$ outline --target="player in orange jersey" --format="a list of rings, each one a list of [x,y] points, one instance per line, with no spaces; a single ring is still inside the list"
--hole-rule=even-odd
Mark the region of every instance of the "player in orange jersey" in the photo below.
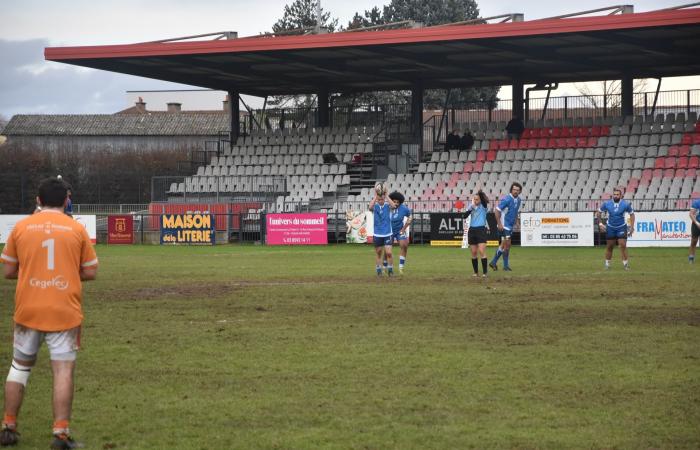
[[[53,408],[54,416],[52,449],[75,449],[78,445],[71,437],[69,427],[72,407],[75,360],[80,341],[80,329],[83,317],[81,304],[82,298],[81,281],[96,279],[98,260],[85,228],[64,213],[67,197],[67,184],[56,178],[50,178],[40,183],[37,204],[41,207],[40,211],[18,222],[10,235],[1,255],[4,277],[17,280],[14,317],[14,356],[5,386],[4,416],[0,433],[0,446],[14,445],[18,442],[17,419],[27,382],[42,340],[46,342],[49,350],[53,375]]]

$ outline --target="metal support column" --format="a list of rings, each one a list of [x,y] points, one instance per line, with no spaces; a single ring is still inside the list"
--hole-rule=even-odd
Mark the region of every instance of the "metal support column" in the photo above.
[[[621,81],[621,113],[622,117],[634,115],[633,94],[633,85],[634,79],[630,76],[624,76]]]
[[[229,100],[228,104],[230,124],[230,146],[233,147],[236,143],[240,133],[240,113],[239,96],[238,92],[234,91],[228,91]]]
[[[317,115],[317,123],[319,127],[328,127],[330,124],[329,94],[328,90],[323,90],[319,91],[317,95],[318,102]]]
[[[422,134],[423,116],[423,98],[424,90],[421,83],[417,82],[413,87],[411,91],[411,128],[415,136]]]
[[[513,80],[512,89],[512,115],[518,117],[522,120],[525,121],[529,120],[529,117],[525,117],[524,112],[524,101],[523,103],[524,95],[523,90],[524,86],[522,81],[518,80]]]

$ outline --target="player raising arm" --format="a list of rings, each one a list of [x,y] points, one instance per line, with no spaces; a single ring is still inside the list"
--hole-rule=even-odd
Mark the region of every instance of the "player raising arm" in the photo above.
[[[23,399],[25,388],[42,341],[47,342],[54,381],[53,404],[54,420],[52,449],[77,448],[78,444],[71,437],[69,426],[71,416],[73,393],[73,378],[83,316],[81,281],[96,279],[98,260],[86,231],[82,225],[63,213],[67,200],[67,187],[60,179],[50,178],[40,183],[37,201],[42,210],[16,223],[0,256],[3,261],[3,274],[6,279],[17,279],[14,316],[14,355],[5,386],[4,416],[0,433],[0,446],[16,445],[18,441],[17,418]]]
[[[391,219],[391,209],[394,205],[393,201],[387,197],[387,188],[381,183],[375,184],[375,194],[369,205],[369,210],[373,212],[374,223],[373,228],[373,240],[376,258],[376,268],[377,276],[382,276],[382,255],[384,254],[387,261],[387,276],[393,276],[392,234]]]
[[[629,265],[628,254],[626,244],[628,236],[632,236],[634,229],[635,216],[631,204],[622,198],[622,191],[618,188],[614,189],[612,199],[604,202],[596,213],[601,231],[605,231],[607,244],[605,255],[605,268],[609,271],[614,247],[616,243],[619,245],[622,257],[624,269],[629,270]],[[607,212],[608,216],[607,226],[600,221],[602,212]],[[630,223],[629,230],[625,218],[625,213],[630,214]]]

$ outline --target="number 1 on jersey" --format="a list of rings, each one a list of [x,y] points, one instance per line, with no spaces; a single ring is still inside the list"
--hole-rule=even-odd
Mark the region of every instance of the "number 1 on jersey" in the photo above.
[[[42,248],[47,248],[47,266],[48,270],[54,270],[55,266],[55,239],[49,239],[42,242]]]

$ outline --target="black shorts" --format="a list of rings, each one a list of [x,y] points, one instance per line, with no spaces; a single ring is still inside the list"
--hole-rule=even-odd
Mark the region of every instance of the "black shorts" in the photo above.
[[[693,221],[691,228],[691,235],[693,238],[697,238],[700,237],[700,229]]]
[[[486,227],[470,227],[468,231],[468,245],[475,245],[485,243],[487,243],[488,238],[486,230]]]

